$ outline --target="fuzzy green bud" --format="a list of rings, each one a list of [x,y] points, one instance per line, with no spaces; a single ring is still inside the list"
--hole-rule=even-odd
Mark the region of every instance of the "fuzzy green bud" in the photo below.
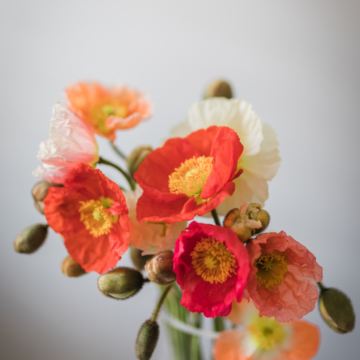
[[[47,236],[48,232],[48,224],[36,224],[29,227],[22,231],[20,235],[18,235],[14,242],[14,247],[16,252],[30,254],[34,252],[39,249],[44,242]]]
[[[323,319],[328,326],[333,330],[338,333],[343,334],[350,332],[354,329],[355,323],[355,315],[350,299],[344,293],[339,290],[332,288],[325,288],[321,293],[319,299],[319,307],[320,313]]]
[[[206,90],[204,95],[204,99],[206,99],[216,97],[224,97],[230,100],[233,96],[232,89],[229,83],[223,80],[217,80],[210,84],[210,85]]]
[[[144,281],[142,274],[137,270],[125,267],[120,267],[112,270],[100,276],[98,280],[98,287],[101,293],[106,296],[116,299],[126,299],[134,295],[142,288]]]
[[[86,272],[70,255],[66,257],[62,263],[61,269],[63,274],[68,277],[78,277],[83,275],[87,273]]]
[[[152,258],[154,256],[152,255],[140,255],[142,254],[142,250],[130,246],[130,253],[131,259],[135,267],[138,271],[143,271],[145,267],[146,262]]]
[[[148,274],[149,279],[153,282],[158,285],[168,285],[172,283],[176,280],[176,275],[173,271],[173,251],[165,251],[156,255],[150,260],[146,263],[145,268]]]
[[[135,348],[136,352],[136,355],[139,360],[149,360],[151,357],[156,346],[159,336],[159,326],[157,322],[149,319],[144,322],[141,327],[139,331],[137,336]]]
[[[128,170],[132,177],[137,170],[142,162],[144,161],[145,157],[153,151],[152,147],[148,145],[143,145],[135,148],[131,153],[126,160]]]

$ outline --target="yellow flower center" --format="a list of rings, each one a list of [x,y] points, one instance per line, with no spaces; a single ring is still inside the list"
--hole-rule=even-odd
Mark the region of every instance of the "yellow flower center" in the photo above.
[[[276,250],[270,254],[262,254],[259,258],[255,260],[254,266],[258,267],[258,271],[256,274],[258,285],[260,287],[264,286],[266,288],[270,291],[274,290],[275,286],[280,285],[284,279],[287,272],[287,265],[286,254]]]
[[[106,126],[106,121],[108,117],[112,115],[116,117],[126,118],[127,114],[127,107],[115,100],[109,99],[105,99],[100,101],[93,105],[90,111],[93,121],[92,125],[98,128],[101,132],[109,133],[110,131]]]
[[[222,242],[218,241],[211,237],[209,238],[204,238],[198,241],[193,251],[191,252],[192,264],[196,271],[197,275],[201,276],[204,280],[211,283],[222,283],[226,281],[228,277],[232,276],[232,274],[236,274],[237,264],[234,256],[226,247]]]
[[[259,317],[257,316],[248,328],[248,330],[252,336],[253,339],[262,350],[269,350],[274,349],[276,345],[282,344],[285,340],[286,336],[286,332],[284,330],[284,325],[275,321],[274,318]]]
[[[211,199],[204,199],[206,200],[200,198],[202,190],[213,168],[213,157],[208,157],[202,156],[197,158],[193,157],[193,158],[187,160],[181,164],[179,168],[176,168],[174,172],[169,176],[169,192],[176,194],[186,194],[189,198],[194,196],[197,203],[200,204]]]
[[[90,234],[96,237],[109,234],[110,231],[114,223],[118,222],[118,215],[113,216],[113,215],[106,213],[106,211],[114,201],[109,198],[101,197],[97,200],[80,201],[81,206],[79,210],[80,214],[80,219],[84,224],[87,230],[89,230]]]

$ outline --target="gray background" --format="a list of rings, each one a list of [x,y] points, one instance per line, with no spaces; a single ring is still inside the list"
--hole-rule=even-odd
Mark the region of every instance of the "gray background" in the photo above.
[[[48,138],[52,104],[62,98],[63,88],[78,80],[97,80],[106,84],[126,83],[148,92],[155,103],[155,115],[151,120],[127,132],[118,133],[117,144],[127,152],[137,145],[145,143],[155,146],[169,134],[170,128],[186,117],[188,108],[200,98],[205,87],[214,78],[225,77],[234,84],[237,97],[252,103],[264,123],[269,123],[277,131],[283,163],[277,176],[271,183],[270,194],[266,207],[272,216],[271,230],[284,230],[310,249],[324,268],[324,284],[341,288],[352,298],[356,312],[360,314],[359,265],[359,125],[360,3],[355,0],[282,0],[216,1],[184,0],[180,1],[50,0],[2,0],[0,7],[1,80],[0,135],[1,164],[0,321],[0,359],[64,360],[134,359],[134,340],[139,326],[152,312],[157,296],[155,286],[147,285],[140,294],[128,301],[116,302],[102,296],[96,287],[97,274],[93,273],[79,279],[68,279],[61,274],[60,265],[66,253],[60,237],[52,232],[41,250],[31,256],[15,254],[12,241],[22,229],[44,219],[33,207],[29,190],[36,181],[30,173],[40,164],[36,158],[39,142]],[[306,317],[321,326],[322,342],[317,359],[358,359],[359,349],[359,329],[348,335],[337,335],[324,326],[316,310]],[[170,359],[170,350],[164,330],[153,359]],[[99,139],[100,154],[110,159],[116,159],[107,142]],[[118,174],[106,168],[106,173],[116,181],[121,178]],[[126,255],[121,264],[130,265]]]

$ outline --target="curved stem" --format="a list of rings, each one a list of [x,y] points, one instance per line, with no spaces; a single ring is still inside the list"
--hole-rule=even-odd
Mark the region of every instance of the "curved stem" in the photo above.
[[[165,289],[160,298],[157,304],[151,320],[154,321],[156,321],[158,315],[162,305],[172,286],[172,284]]]
[[[122,159],[126,160],[127,156],[111,141],[110,140],[110,144],[113,149]]]
[[[213,209],[211,212],[212,215],[215,223],[216,225],[221,226],[221,225],[216,209]]]
[[[320,290],[321,293],[323,291],[327,288],[321,283],[323,282],[318,282],[317,284]]]
[[[122,168],[115,164],[101,157],[99,157],[98,165],[99,164],[103,164],[111,166],[121,172],[122,174],[126,179],[129,184],[130,188],[133,190],[135,190],[135,186],[131,178]]]

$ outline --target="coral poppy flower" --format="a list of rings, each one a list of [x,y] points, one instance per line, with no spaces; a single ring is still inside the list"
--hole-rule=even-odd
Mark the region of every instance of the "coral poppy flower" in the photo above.
[[[171,130],[171,135],[183,137],[194,131],[214,125],[219,126],[226,126],[234,130],[238,135],[244,147],[244,150],[239,161],[239,168],[243,169],[243,175],[234,181],[236,186],[235,191],[232,195],[226,198],[217,208],[218,214],[225,216],[230,209],[239,207],[243,202],[248,201],[252,203],[258,203],[263,207],[265,202],[268,198],[268,181],[272,180],[276,174],[279,168],[281,160],[279,156],[278,144],[274,130],[268,125],[261,124],[259,116],[255,113],[250,104],[242,100],[235,99],[215,98],[211,98],[195,104],[189,109],[189,118]]]
[[[65,90],[65,94],[70,104],[69,108],[93,128],[96,133],[111,140],[115,139],[115,131],[133,128],[142,121],[148,118],[152,115],[152,105],[148,97],[144,94],[124,86],[120,87],[106,88],[97,83],[91,83],[79,82],[70,86]]]
[[[136,218],[136,205],[139,198],[143,192],[141,188],[137,185],[135,191],[128,191],[124,192],[129,212],[129,217],[131,224],[130,237],[129,241],[131,246],[143,250],[142,255],[155,254],[166,250],[170,250],[174,248],[176,240],[180,235],[181,231],[185,230],[187,222],[177,222],[173,224],[146,222],[139,223]]]
[[[322,268],[316,261],[316,257],[304,246],[282,231],[279,233],[264,233],[253,239],[246,246],[250,258],[251,270],[247,287],[244,295],[252,299],[261,316],[272,317],[278,322],[298,321],[305,315],[314,309],[318,296],[317,282],[322,280]]]
[[[317,354],[320,343],[320,333],[318,327],[306,321],[293,322],[287,323],[277,323],[273,318],[259,317],[259,313],[251,303],[244,301],[239,304],[233,304],[233,309],[229,316],[235,324],[244,326],[244,330],[231,330],[222,332],[215,342],[213,352],[215,360],[310,360]]]
[[[183,292],[180,304],[192,312],[204,313],[206,317],[226,316],[230,312],[233,300],[241,301],[242,296],[247,280],[249,272],[249,259],[245,247],[231,230],[217,226],[192,222],[186,232],[182,232],[176,243],[174,253],[174,271],[177,276],[177,281]]]
[[[45,215],[49,225],[56,232],[61,234],[69,254],[86,272],[93,271],[103,273],[115,266],[129,247],[129,241],[130,223],[127,215],[128,211],[124,197],[118,185],[107,178],[101,171],[84,164],[78,164],[70,172],[64,183],[64,187],[51,187],[44,201],[45,207]]]
[[[93,166],[99,161],[98,152],[98,147],[92,129],[73,113],[63,104],[57,102],[53,108],[53,114],[50,125],[50,131],[49,140],[40,144],[40,149],[37,157],[42,161],[43,165],[33,172],[34,175],[54,183],[62,183],[68,174],[77,163],[85,163]]]
[[[184,139],[180,138],[169,139],[162,147],[151,152],[142,163],[135,174],[135,178],[144,191],[137,204],[137,215],[138,221],[146,221],[171,223],[193,219],[195,215],[204,215],[218,206],[226,197],[234,192],[235,186],[233,180],[241,174],[241,170],[237,170],[237,163],[243,148],[238,136],[231,128],[212,126],[205,130],[199,130],[192,133]]]

